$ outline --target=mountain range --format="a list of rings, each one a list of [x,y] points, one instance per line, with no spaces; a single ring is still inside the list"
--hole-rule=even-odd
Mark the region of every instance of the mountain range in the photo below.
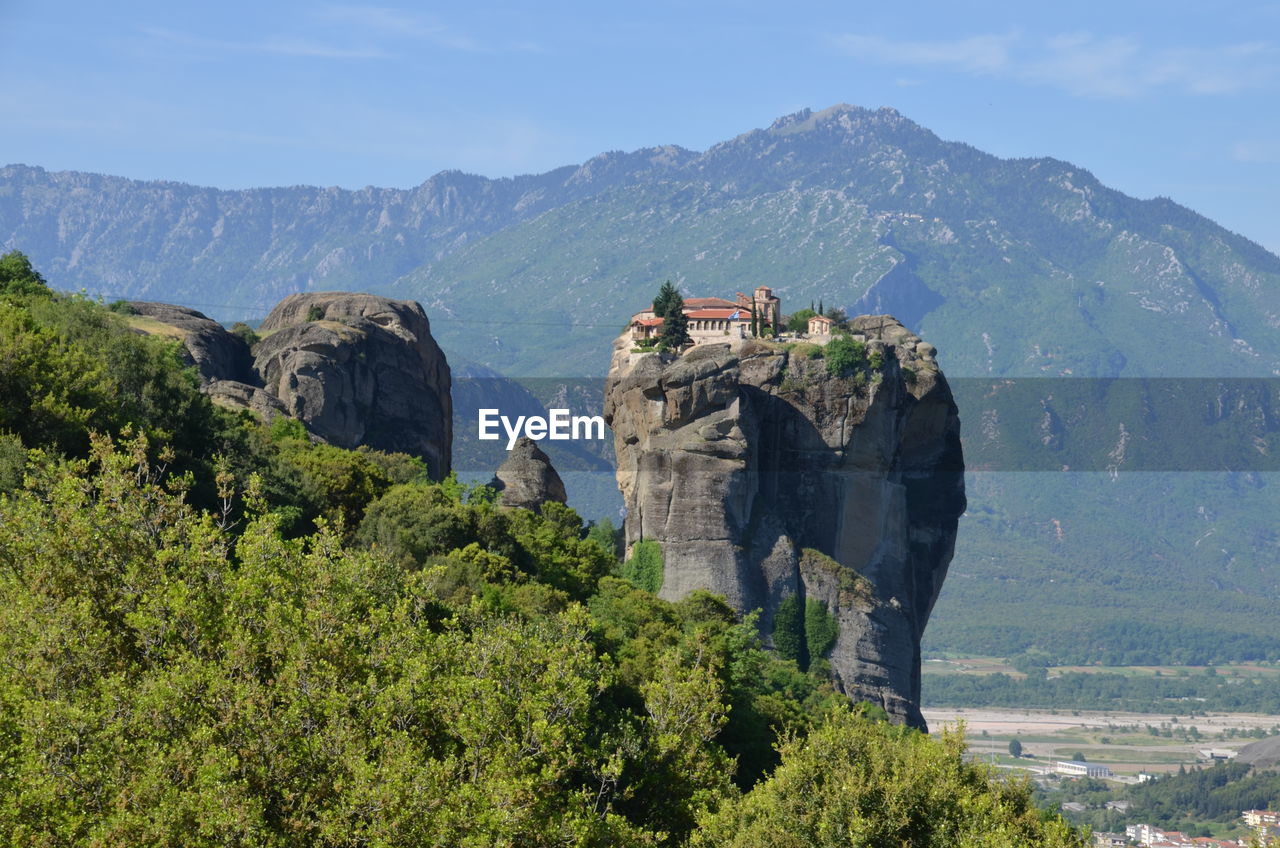
[[[837,106],[818,112],[803,110],[699,152],[668,146],[609,153],[543,174],[496,179],[444,171],[412,189],[287,187],[230,191],[13,165],[0,169],[0,245],[24,250],[54,285],[119,298],[163,300],[194,306],[221,320],[252,319],[291,291],[358,289],[421,301],[444,351],[509,377],[603,377],[612,339],[666,278],[690,295],[724,295],[770,285],[788,311],[817,302],[852,313],[890,313],[939,349],[938,360],[951,379],[1273,377],[1280,372],[1280,258],[1167,198],[1135,199],[1105,186],[1080,166],[1050,158],[1002,159],[939,137],[893,110]],[[1277,488],[1270,473],[1195,473],[1071,474],[990,472],[970,475],[970,507],[925,646],[936,650],[1084,652],[1086,659],[1158,659],[1181,645],[1186,661],[1280,654],[1273,609],[1280,586]],[[984,432],[983,409],[960,407],[966,439]]]

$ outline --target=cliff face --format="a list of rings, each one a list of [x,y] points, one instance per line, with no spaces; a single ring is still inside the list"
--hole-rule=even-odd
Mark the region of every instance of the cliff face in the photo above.
[[[205,383],[204,390],[219,404],[252,410],[266,419],[285,414],[301,420],[314,435],[346,449],[362,445],[421,456],[427,463],[431,476],[437,479],[449,474],[452,438],[451,376],[445,356],[431,335],[428,319],[419,303],[362,294],[332,292],[291,295],[275,307],[259,329],[265,337],[252,349],[217,323],[192,310],[165,304],[134,302],[138,315],[177,330]],[[155,331],[145,322],[136,325],[144,332]]]
[[[431,335],[428,318],[419,303],[363,294],[330,292],[291,295],[278,304],[261,325],[262,340],[254,348],[255,368],[269,393],[280,399],[289,414],[303,421],[314,433],[336,445],[349,448],[364,444],[382,450],[407,452],[425,458],[432,476],[438,479],[449,473],[452,437],[451,378],[445,356]]]
[[[134,314],[160,322],[181,332],[190,364],[195,366],[204,381],[227,380],[250,383],[254,382],[252,357],[249,347],[243,339],[227,331],[221,324],[190,308],[157,302],[133,301],[131,305]]]
[[[749,342],[734,349],[727,345],[703,345],[682,356],[632,353],[627,338],[617,340],[606,389],[605,417],[615,432],[619,484],[627,504],[626,537],[629,545],[642,538],[660,541],[666,562],[662,595],[675,600],[700,587],[723,595],[741,612],[761,608],[763,635],[774,637],[778,609],[788,597],[824,603],[839,627],[828,657],[836,683],[852,698],[882,705],[894,718],[920,727],[920,639],[952,556],[958,518],[965,508],[958,413],[932,349],[889,316],[865,316],[853,321],[854,331],[866,339],[866,351],[841,374],[833,375],[816,349]]]

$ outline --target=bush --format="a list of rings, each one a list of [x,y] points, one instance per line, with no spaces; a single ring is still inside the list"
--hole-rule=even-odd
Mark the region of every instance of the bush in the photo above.
[[[318,304],[313,304],[309,309],[306,317],[306,321],[311,322],[322,320],[324,317],[324,311]]]
[[[52,294],[42,276],[35,270],[27,256],[19,251],[13,250],[0,256],[0,295],[37,296],[48,296]]]
[[[838,634],[838,625],[833,615],[829,612],[825,603],[815,599],[807,599],[805,607],[804,629],[807,650],[811,663],[825,657],[834,645]]]
[[[664,562],[660,544],[656,541],[642,539],[633,546],[631,557],[622,565],[621,576],[637,587],[655,595],[660,592],[664,579]]]
[[[804,631],[804,618],[801,600],[798,595],[790,595],[782,600],[774,616],[773,629],[773,647],[781,659],[795,661],[801,670],[808,670],[809,660]]]
[[[261,340],[261,338],[254,329],[244,322],[235,322],[229,329],[230,333],[240,338],[251,348]]]
[[[837,335],[826,345],[825,356],[828,372],[835,376],[847,376],[860,369],[867,364],[867,353],[866,344],[846,335]]]

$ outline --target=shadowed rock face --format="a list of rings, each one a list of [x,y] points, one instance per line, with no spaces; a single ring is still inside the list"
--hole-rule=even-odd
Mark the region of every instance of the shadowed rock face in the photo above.
[[[227,331],[221,324],[190,308],[163,303],[136,301],[129,303],[136,314],[155,320],[182,331],[184,344],[189,358],[205,381],[232,380],[251,384],[256,381],[253,372],[253,359],[248,346],[243,339]]]
[[[504,506],[529,509],[536,512],[547,500],[566,503],[567,495],[562,480],[552,465],[549,458],[531,438],[521,437],[513,447],[508,457],[497,470],[494,482],[490,484],[501,493],[499,503]]]
[[[763,635],[772,639],[775,613],[789,595],[823,602],[839,624],[839,634],[828,656],[836,683],[852,698],[879,704],[898,720],[921,727],[919,642],[952,556],[958,518],[965,508],[958,414],[948,387],[934,360],[934,349],[887,315],[854,319],[854,330],[867,339],[867,361],[845,376],[831,376],[824,359],[760,343],[699,346],[683,356],[630,353],[630,339],[617,340],[606,390],[605,417],[614,430],[619,482],[627,507],[627,545],[644,538],[660,541],[666,562],[662,596],[675,600],[699,588],[723,594],[740,612],[760,608]]]
[[[333,292],[290,295],[278,304],[259,327],[263,340],[255,346],[255,368],[269,393],[280,399],[288,414],[304,422],[312,432],[335,445],[348,448],[364,445],[387,451],[400,451],[424,457],[433,479],[449,474],[452,437],[450,374],[444,354],[431,336],[428,319],[420,304],[370,295]]]

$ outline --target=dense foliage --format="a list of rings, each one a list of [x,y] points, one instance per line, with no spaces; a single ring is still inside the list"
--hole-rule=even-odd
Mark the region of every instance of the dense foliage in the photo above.
[[[740,799],[734,799],[705,819],[692,844],[699,846],[741,846],[745,848],[820,848],[840,846],[1008,846],[1017,845],[1064,846],[1081,844],[1078,836],[1060,820],[1046,817],[1032,802],[1028,785],[995,780],[983,764],[964,762],[962,740],[946,733],[939,743],[894,727],[862,720],[850,710],[842,709],[807,738],[789,738],[782,746],[783,763],[768,780]]]
[[[838,634],[838,624],[823,602],[815,599],[802,599],[797,595],[789,595],[782,600],[774,615],[772,636],[774,650],[780,658],[794,661],[801,670],[807,671],[825,657],[834,645]]]
[[[632,548],[631,555],[622,565],[621,576],[638,587],[656,595],[661,590],[664,579],[664,562],[661,547],[656,541],[641,539]]]
[[[864,342],[856,340],[850,335],[836,335],[825,347],[824,354],[828,371],[835,376],[846,376],[867,364],[867,348]]]
[[[429,479],[417,458],[315,444],[299,423],[281,419],[270,427],[210,405],[174,341],[136,335],[123,323],[125,316],[81,299],[38,293],[0,294],[0,634],[0,843],[20,845],[452,845],[683,845],[701,824],[715,841],[755,845],[762,814],[851,822],[871,833],[907,833],[885,798],[903,798],[917,829],[927,817],[951,833],[1003,832],[1005,844],[1036,844],[1063,826],[1028,812],[1024,792],[963,764],[959,739],[940,744],[850,708],[820,671],[811,674],[763,649],[755,616],[740,617],[721,599],[701,592],[672,604],[639,587],[646,568],[622,580],[609,526],[593,531],[569,508],[549,503],[539,513],[498,507],[491,490]],[[814,767],[806,739],[842,751],[826,770],[861,787],[861,795],[812,795],[801,812],[778,789]]]
[[[32,265],[28,257],[19,251],[13,250],[0,256],[0,294],[47,296],[50,292],[43,277]]]

